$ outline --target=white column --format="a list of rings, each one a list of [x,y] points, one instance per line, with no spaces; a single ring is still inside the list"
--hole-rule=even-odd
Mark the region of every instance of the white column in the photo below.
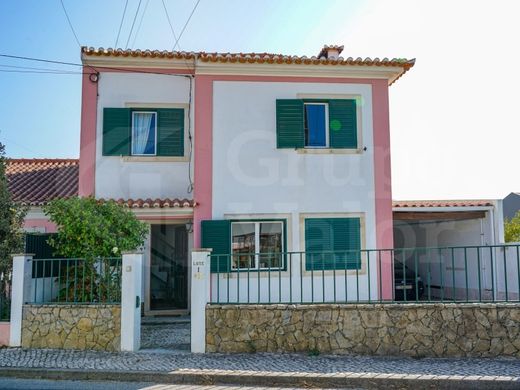
[[[23,306],[29,298],[31,289],[32,267],[32,254],[17,254],[12,255],[13,261],[11,295],[10,337],[9,345],[12,347],[17,347],[21,346],[22,320],[22,314]]]
[[[141,319],[141,302],[142,280],[142,275],[143,253],[123,253],[122,268],[122,277],[121,314],[121,351],[138,351],[140,347]]]
[[[211,249],[192,249],[191,279],[191,353],[205,353],[206,349],[206,305],[210,299],[210,259]]]

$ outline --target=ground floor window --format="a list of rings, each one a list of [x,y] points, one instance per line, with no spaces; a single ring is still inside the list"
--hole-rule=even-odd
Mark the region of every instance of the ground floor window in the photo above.
[[[233,221],[231,224],[231,245],[232,251],[231,268],[234,270],[260,270],[279,269],[284,268],[284,221]]]
[[[305,259],[306,269],[318,271],[335,269],[342,270],[361,269],[361,229],[360,218],[305,218]]]

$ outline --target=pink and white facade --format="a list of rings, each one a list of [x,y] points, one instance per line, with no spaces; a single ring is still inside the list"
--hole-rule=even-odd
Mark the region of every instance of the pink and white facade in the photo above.
[[[165,232],[164,226],[186,226],[186,253],[202,245],[201,221],[210,220],[257,221],[283,221],[283,252],[305,252],[305,218],[358,218],[361,248],[393,248],[393,236],[388,89],[390,85],[413,65],[413,61],[344,59],[338,56],[343,48],[329,47],[322,51],[319,58],[291,57],[268,55],[227,55],[199,53],[105,51],[83,48],[82,55],[85,74],[83,78],[79,196],[129,200],[148,199],[148,207],[136,207],[138,217]],[[351,100],[356,102],[356,146],[348,148],[321,147],[277,148],[277,99],[301,99],[305,101]],[[184,114],[183,155],[173,156],[103,155],[104,113],[106,108],[124,108],[152,111],[160,109],[182,109]],[[163,277],[162,267],[152,260],[154,249],[149,240],[145,249],[146,260],[145,279],[145,311],[152,311],[153,279]],[[363,266],[363,279],[371,278],[374,286],[381,271],[383,282],[380,290],[372,289],[373,298],[392,295],[390,263],[385,261],[382,267],[373,266],[370,275]],[[166,199],[189,200],[190,204],[183,207],[153,207]]]

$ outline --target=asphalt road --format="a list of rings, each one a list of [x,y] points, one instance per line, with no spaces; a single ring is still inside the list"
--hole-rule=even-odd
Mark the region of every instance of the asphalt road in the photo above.
[[[52,380],[17,379],[15,378],[0,378],[0,389],[5,390],[139,390],[217,390],[254,390],[265,389],[274,390],[274,388],[252,387],[245,387],[211,386],[181,385],[167,385],[148,383],[124,382],[77,381],[65,380],[56,381]]]

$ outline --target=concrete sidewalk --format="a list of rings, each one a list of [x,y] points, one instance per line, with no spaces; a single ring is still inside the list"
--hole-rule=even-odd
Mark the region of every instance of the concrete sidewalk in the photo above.
[[[405,388],[520,389],[520,359],[435,359],[431,358],[417,359],[356,356],[310,356],[299,354],[209,354],[203,355],[149,350],[136,353],[114,353],[82,351],[46,350],[0,349],[0,376],[56,379],[135,381],[144,382],[210,385],[219,384],[248,386],[252,385],[294,387],[390,388],[399,389]]]

